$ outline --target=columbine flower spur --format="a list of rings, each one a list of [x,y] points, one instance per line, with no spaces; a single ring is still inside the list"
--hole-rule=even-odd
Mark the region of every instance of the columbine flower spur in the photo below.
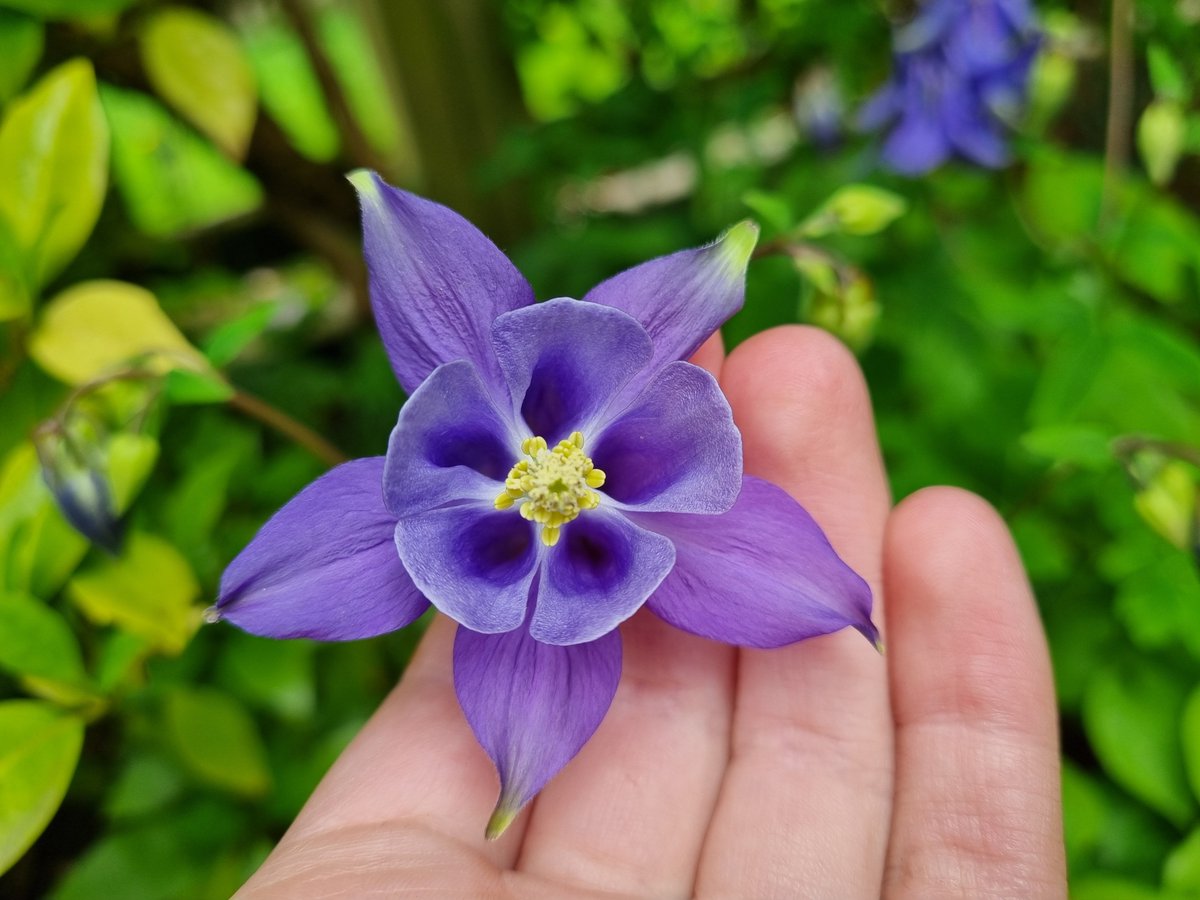
[[[621,666],[620,624],[643,606],[684,631],[741,647],[776,647],[850,626],[877,642],[868,585],[840,560],[813,519],[780,488],[742,473],[741,438],[715,378],[685,361],[743,302],[745,269],[758,234],[753,223],[738,224],[711,246],[658,258],[613,277],[579,300],[555,299],[535,304],[531,287],[495,245],[457,214],[359,171],[350,178],[360,193],[373,309],[395,373],[408,394],[384,457],[361,459],[337,467],[307,487],[268,521],[223,575],[215,614],[256,635],[334,640],[365,638],[404,627],[432,606],[459,623],[453,654],[455,687],[468,723],[500,773],[500,796],[486,833],[497,837],[546,782],[574,757],[600,724],[616,692]]]

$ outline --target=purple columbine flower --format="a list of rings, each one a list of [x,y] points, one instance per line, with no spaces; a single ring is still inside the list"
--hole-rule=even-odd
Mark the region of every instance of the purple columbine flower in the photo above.
[[[316,480],[271,518],[223,574],[216,614],[257,635],[339,640],[369,637],[404,627],[432,606],[459,623],[453,656],[456,691],[469,724],[498,770],[502,789],[486,833],[497,837],[521,809],[581,748],[601,722],[615,693],[621,669],[619,625],[643,605],[685,631],[739,646],[772,648],[851,626],[876,642],[869,586],[838,557],[813,519],[780,488],[742,473],[740,434],[714,377],[685,361],[743,302],[745,271],[758,231],[746,221],[709,246],[655,259],[613,277],[579,300],[557,299],[535,304],[531,287],[495,245],[459,215],[361,171],[350,177],[360,193],[373,308],[393,369],[410,397],[401,411],[385,456],[348,462]]]
[[[986,168],[999,168],[1009,160],[1004,126],[1012,123],[1024,105],[1031,66],[1040,44],[1040,36],[1029,0],[927,0],[914,20],[896,31],[894,38],[894,71],[891,79],[864,107],[859,118],[863,128],[888,130],[882,153],[885,165],[904,175],[921,175],[936,168],[955,154]]]

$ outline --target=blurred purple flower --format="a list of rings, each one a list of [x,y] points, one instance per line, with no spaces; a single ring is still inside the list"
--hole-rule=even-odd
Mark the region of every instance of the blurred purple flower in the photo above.
[[[927,0],[914,20],[897,30],[894,36],[894,70],[890,81],[861,109],[860,124],[867,129],[888,131],[881,155],[889,168],[906,175],[919,175],[935,169],[954,154],[989,169],[1005,165],[1009,159],[1005,130],[1023,108],[1031,66],[1040,45],[1040,35],[1029,0]]]
[[[537,304],[525,279],[486,237],[449,209],[388,186],[371,172],[351,176],[361,196],[373,308],[393,369],[410,398],[401,411],[386,456],[352,461],[320,477],[270,519],[223,575],[216,614],[255,634],[333,640],[363,638],[404,627],[432,605],[459,623],[453,659],[457,693],[468,722],[499,771],[502,792],[486,832],[498,836],[530,798],[577,753],[602,721],[615,692],[622,664],[618,625],[644,605],[683,630],[740,646],[773,647],[852,626],[876,642],[869,587],[838,557],[813,519],[781,489],[742,474],[740,434],[714,377],[684,360],[743,303],[745,269],[758,234],[751,222],[736,226],[713,245],[652,260],[598,285],[583,300],[557,299]]]

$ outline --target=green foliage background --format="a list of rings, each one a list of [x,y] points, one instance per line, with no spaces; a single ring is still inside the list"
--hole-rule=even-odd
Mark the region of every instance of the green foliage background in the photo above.
[[[806,103],[832,84],[852,110],[889,72],[889,25],[906,7],[825,0],[513,0],[440,4],[419,2],[0,0],[0,874],[3,897],[202,898],[228,896],[267,854],[327,767],[401,673],[421,628],[347,646],[267,641],[201,621],[222,569],[264,520],[337,455],[380,454],[402,399],[369,318],[348,169],[364,165],[459,208],[508,249],[541,296],[579,295],[605,276],[653,255],[704,242],[747,214],[763,223],[765,254],[751,265],[747,306],[725,329],[729,346],[776,323],[809,321],[832,330],[858,351],[869,380],[896,497],[937,482],[966,486],[994,502],[1014,530],[1037,590],[1052,648],[1061,710],[1067,843],[1075,897],[1097,900],[1200,897],[1200,579],[1197,572],[1197,479],[1200,474],[1200,12],[1190,0],[1137,2],[1131,65],[1115,76],[1129,91],[1128,128],[1105,141],[1110,118],[1108,6],[1086,0],[1039,5],[1048,34],[1011,169],[991,173],[954,164],[918,181],[883,174],[872,141],[849,130],[835,148],[814,145],[803,128]],[[116,556],[91,546],[65,522],[41,473],[33,438],[52,474],[77,487],[99,472],[128,521],[129,536]]]

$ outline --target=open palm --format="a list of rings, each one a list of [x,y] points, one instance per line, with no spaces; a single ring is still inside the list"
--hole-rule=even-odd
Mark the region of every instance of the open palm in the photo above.
[[[881,658],[854,632],[843,632],[778,650],[740,650],[684,634],[643,611],[622,626],[624,669],[616,699],[595,737],[497,842],[482,836],[496,793],[495,770],[474,739],[455,698],[451,670],[452,622],[435,620],[401,683],[332,769],[279,846],[238,896],[245,898],[391,897],[395,896],[502,897],[922,898],[969,897],[1057,898],[1065,896],[1054,700],[1045,644],[1022,566],[1001,519],[978,497],[951,488],[926,489],[892,508],[865,385],[854,359],[833,339],[811,328],[787,327],[757,335],[725,358],[716,338],[694,360],[717,374],[744,436],[746,470],[786,488],[819,521],[840,555],[872,584],[889,653]]]

